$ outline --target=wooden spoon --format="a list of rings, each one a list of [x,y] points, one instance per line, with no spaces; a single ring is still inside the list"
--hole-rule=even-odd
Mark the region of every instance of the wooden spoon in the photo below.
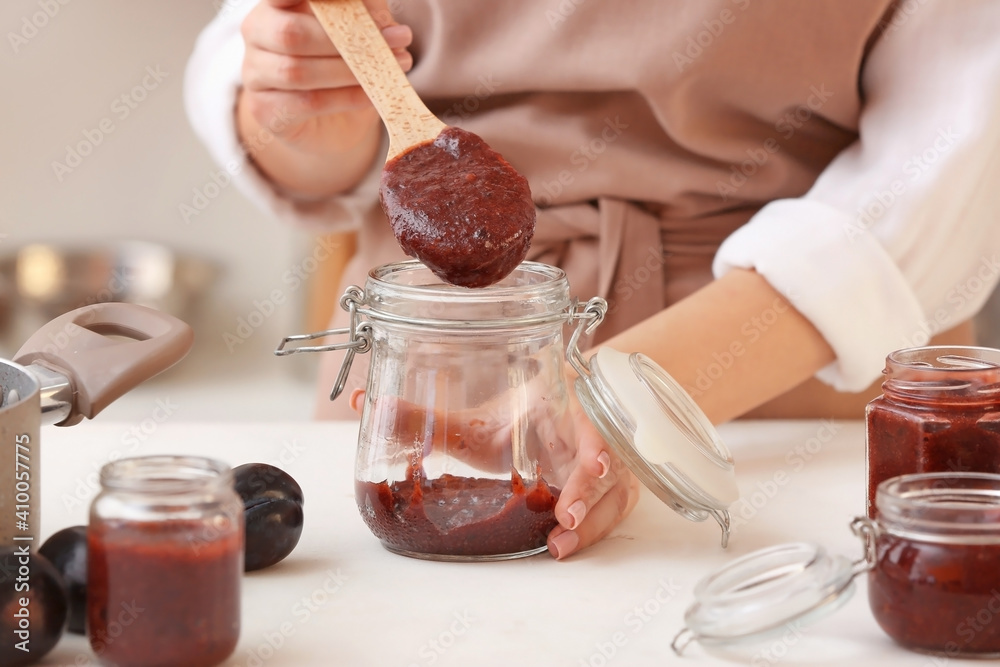
[[[407,254],[415,256],[446,282],[469,287],[483,287],[503,280],[525,257],[534,231],[535,210],[527,180],[475,134],[446,125],[431,112],[414,91],[362,0],[309,0],[313,12],[374,105],[388,130],[389,146],[380,187],[380,200],[400,245]]]
[[[362,0],[310,0],[310,5],[315,15],[372,102],[387,128],[389,139],[387,162],[415,146],[433,141],[447,125],[431,113],[413,89]]]

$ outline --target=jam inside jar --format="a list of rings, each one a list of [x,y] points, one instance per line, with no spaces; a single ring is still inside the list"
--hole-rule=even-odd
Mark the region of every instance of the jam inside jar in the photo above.
[[[972,347],[939,346],[898,350],[887,357],[882,396],[868,404],[866,434],[868,489],[867,505],[869,517],[875,516],[875,494],[879,484],[890,478],[906,474],[938,472],[967,472],[1000,473],[1000,350]]]
[[[878,516],[873,558],[868,576],[869,599],[872,613],[883,630],[898,643],[909,649],[957,657],[1000,657],[1000,475],[968,473],[937,473],[903,476],[886,481],[877,489]]]
[[[243,505],[234,489],[231,469],[221,462],[197,457],[152,456],[122,459],[105,465],[101,471],[102,490],[92,503],[88,531],[88,576],[87,627],[90,643],[102,665],[211,667],[222,663],[235,650],[240,630],[240,588],[243,571]]]
[[[576,448],[567,387],[563,328],[574,318],[588,321],[577,309],[561,269],[526,261],[499,283],[476,290],[444,283],[418,262],[402,262],[373,269],[366,283],[362,303],[370,324],[371,358],[355,470],[356,499],[363,520],[387,549],[404,555],[439,560],[500,560],[544,552],[548,533],[557,523],[553,509],[575,459]],[[599,321],[603,309],[588,318]]]

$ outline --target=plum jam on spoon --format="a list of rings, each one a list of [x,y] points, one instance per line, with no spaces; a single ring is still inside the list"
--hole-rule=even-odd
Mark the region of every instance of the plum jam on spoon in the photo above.
[[[310,0],[310,5],[339,52],[375,106],[389,133],[389,150],[381,181],[380,200],[401,248],[418,259],[445,282],[468,287],[485,287],[504,279],[525,257],[534,231],[535,211],[527,180],[475,134],[445,124],[428,110],[407,80],[362,0]]]

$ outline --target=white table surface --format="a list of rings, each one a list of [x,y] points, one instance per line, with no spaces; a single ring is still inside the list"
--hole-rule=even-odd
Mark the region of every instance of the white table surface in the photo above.
[[[945,661],[899,649],[881,632],[869,612],[864,581],[847,605],[815,626],[791,629],[758,652],[735,657],[715,655],[693,644],[681,659],[668,648],[700,577],[751,550],[788,541],[814,541],[853,559],[861,554],[861,543],[850,533],[849,522],[864,509],[864,431],[860,422],[736,422],[720,429],[735,456],[743,499],[734,508],[738,518],[729,549],[721,550],[717,525],[684,521],[645,491],[634,513],[603,542],[561,563],[545,555],[501,563],[455,564],[408,559],[385,551],[362,522],[354,502],[352,473],[357,430],[355,423],[195,423],[170,420],[157,425],[98,421],[67,428],[43,427],[42,536],[85,521],[87,507],[96,490],[96,470],[112,456],[168,453],[208,455],[236,465],[257,460],[277,464],[298,479],[305,493],[305,530],[297,548],[282,564],[245,576],[242,631],[238,649],[226,664],[253,667],[342,665],[382,667],[504,665],[764,665],[939,665]],[[67,634],[41,665],[96,664],[84,637]]]

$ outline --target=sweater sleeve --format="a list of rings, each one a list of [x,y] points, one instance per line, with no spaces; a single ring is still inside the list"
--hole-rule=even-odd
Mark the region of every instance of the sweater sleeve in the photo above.
[[[772,201],[721,245],[712,267],[717,278],[733,268],[755,269],[815,325],[836,353],[836,360],[816,376],[841,391],[858,391],[872,382],[883,368],[885,355],[895,349],[926,344],[930,337],[970,318],[982,307],[1000,277],[1000,4],[995,0],[911,0],[904,3],[869,55],[861,80],[866,100],[861,114],[858,140],[836,157],[802,198]]]
[[[258,137],[249,137],[245,145],[241,144],[236,130],[235,109],[237,94],[240,89],[244,44],[240,29],[243,20],[256,4],[256,0],[244,0],[237,3],[224,3],[219,13],[200,35],[186,67],[184,85],[185,110],[193,130],[206,147],[216,163],[225,170],[236,188],[256,206],[283,221],[320,232],[327,232],[357,227],[370,209],[376,204],[381,169],[377,159],[363,180],[350,192],[338,196],[316,200],[295,199],[280,191],[255,168],[247,153],[266,146],[274,137],[265,128]]]

